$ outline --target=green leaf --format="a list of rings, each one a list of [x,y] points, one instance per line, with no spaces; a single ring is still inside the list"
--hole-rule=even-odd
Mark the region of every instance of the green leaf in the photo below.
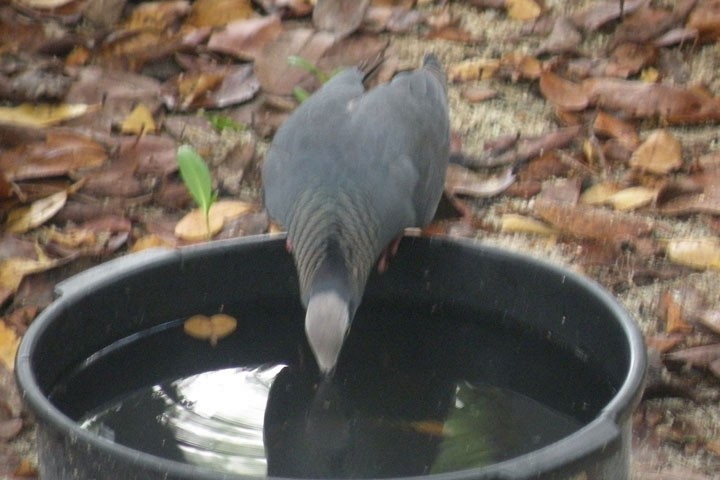
[[[288,64],[292,66],[301,68],[305,70],[316,78],[319,82],[324,83],[328,81],[330,77],[316,66],[308,60],[300,56],[296,55],[290,55],[287,60]]]
[[[293,88],[293,95],[298,102],[302,103],[309,98],[310,95],[308,91],[303,88],[299,86],[297,86]]]
[[[188,190],[196,203],[207,218],[210,207],[215,200],[216,195],[212,190],[212,181],[209,169],[203,158],[193,149],[189,146],[183,145],[178,148],[177,161],[181,177]]]

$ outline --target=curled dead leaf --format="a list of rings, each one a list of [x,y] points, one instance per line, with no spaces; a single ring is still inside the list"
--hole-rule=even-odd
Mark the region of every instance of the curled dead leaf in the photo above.
[[[549,236],[556,235],[558,232],[547,224],[527,216],[516,214],[503,214],[501,218],[501,232],[510,233],[527,233],[545,236]]]
[[[508,188],[515,180],[512,168],[508,168],[497,174],[489,175],[482,175],[460,165],[450,164],[448,167],[446,176],[445,189],[450,195],[464,195],[478,198],[481,197],[491,197],[499,194]]]
[[[203,340],[208,340],[212,346],[216,345],[218,341],[226,337],[235,331],[237,327],[237,320],[232,316],[225,314],[215,314],[209,317],[202,315],[195,315],[186,320],[183,325],[184,332],[191,337]]]
[[[55,215],[66,203],[68,196],[67,190],[62,190],[50,196],[35,201],[30,206],[17,208],[9,213],[6,225],[6,231],[13,233],[24,233],[43,224]]]

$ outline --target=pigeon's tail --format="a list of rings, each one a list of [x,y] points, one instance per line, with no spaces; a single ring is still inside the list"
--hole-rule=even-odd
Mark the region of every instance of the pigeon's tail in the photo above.
[[[446,91],[447,89],[447,77],[444,69],[442,65],[438,59],[434,54],[426,54],[423,61],[423,67],[429,71],[441,84]]]

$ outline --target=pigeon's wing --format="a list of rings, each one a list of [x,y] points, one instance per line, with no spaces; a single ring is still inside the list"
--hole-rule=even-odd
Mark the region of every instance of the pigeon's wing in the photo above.
[[[262,172],[265,203],[270,215],[277,220],[287,225],[294,204],[302,192],[310,184],[320,182],[322,177],[332,172],[343,170],[335,163],[337,146],[335,141],[339,126],[347,120],[346,105],[352,99],[364,94],[363,75],[356,67],[337,74],[301,105],[293,113],[277,132],[264,163]]]
[[[449,154],[449,120],[444,72],[435,58],[430,56],[421,69],[397,76],[391,83],[381,86],[350,102],[353,112],[354,147],[351,151],[355,163],[363,165],[364,173],[361,177],[371,190],[375,207],[382,215],[382,227],[393,230],[383,237],[398,235],[405,227],[426,225],[431,221],[442,193]]]

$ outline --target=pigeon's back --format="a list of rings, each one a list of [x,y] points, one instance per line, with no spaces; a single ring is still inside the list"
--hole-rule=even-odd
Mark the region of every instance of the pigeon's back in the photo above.
[[[378,243],[384,246],[406,227],[426,225],[431,220],[442,192],[449,151],[449,127],[445,75],[435,56],[427,56],[423,68],[399,75],[391,82],[366,92],[362,83],[362,73],[356,68],[338,74],[301,105],[277,132],[263,168],[265,199],[270,215],[287,226],[309,192],[326,192],[329,200],[338,195],[348,196],[362,206],[367,215],[376,219]],[[334,214],[330,205],[328,214]]]

